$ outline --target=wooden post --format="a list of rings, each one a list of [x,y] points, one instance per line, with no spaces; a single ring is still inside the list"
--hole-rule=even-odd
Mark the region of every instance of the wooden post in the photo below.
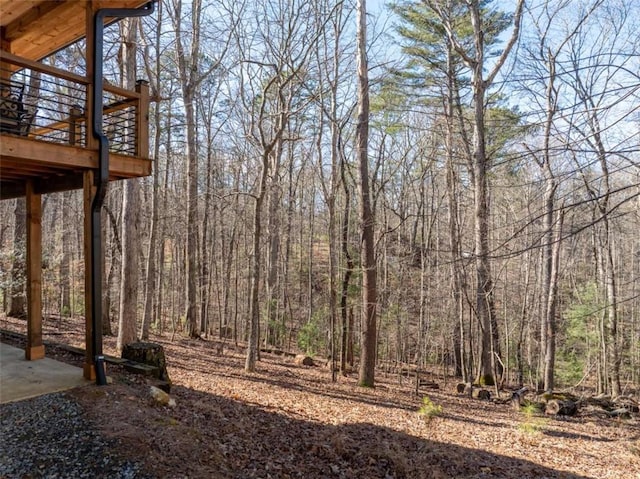
[[[81,130],[79,121],[82,117],[82,111],[80,107],[76,106],[72,106],[69,113],[70,117],[69,124],[69,145],[76,146],[81,138]]]
[[[86,77],[88,81],[86,88],[85,114],[86,118],[86,148],[90,150],[94,150],[98,148],[98,143],[91,132],[93,121],[93,101],[92,94],[94,86],[92,83],[96,60],[93,56],[93,48],[95,41],[93,27],[94,18],[96,7],[94,0],[88,0],[85,2],[86,14],[86,37],[85,41],[86,47]]]
[[[44,349],[42,333],[42,230],[41,226],[42,212],[41,195],[34,192],[33,183],[30,179],[26,184],[27,237],[27,252],[26,256],[27,266],[27,301],[28,305],[27,326],[27,342],[25,352],[26,360],[36,360],[44,357]]]
[[[94,170],[84,171],[83,184],[84,230],[85,297],[85,360],[83,368],[84,377],[88,380],[95,380],[94,353],[92,343],[92,286],[91,269],[92,265],[91,230],[92,203],[96,190],[94,180]],[[92,54],[95,40],[94,35],[93,22],[96,7],[93,0],[89,0],[85,3],[86,13],[86,50],[87,54],[86,63],[86,74],[88,82],[86,89],[85,109],[86,115],[86,148],[93,151],[99,147],[91,131],[93,119],[92,108],[93,103],[92,94],[93,87],[91,83],[95,65],[95,59]]]
[[[136,156],[147,159],[149,158],[149,138],[148,134],[149,128],[149,85],[147,81],[142,80],[138,80],[136,84],[136,91],[140,94],[136,111]]]
[[[0,78],[4,80],[10,79],[12,70],[12,65],[5,62],[0,62]],[[0,38],[0,48],[2,51],[9,52],[11,51],[11,46],[9,42],[3,38]]]
[[[83,369],[85,378],[89,380],[95,380],[95,366],[93,361],[94,353],[92,349],[92,287],[91,268],[92,260],[91,237],[91,206],[96,189],[94,183],[94,170],[88,170],[84,172],[83,181],[84,228],[84,252],[85,274],[85,342],[86,348],[85,361]]]

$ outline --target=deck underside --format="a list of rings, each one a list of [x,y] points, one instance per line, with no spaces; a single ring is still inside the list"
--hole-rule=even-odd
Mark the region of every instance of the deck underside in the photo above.
[[[98,168],[98,151],[61,144],[56,144],[10,135],[0,135],[0,199],[19,197],[25,195],[27,181],[33,181],[35,193],[41,194],[80,188],[82,187],[82,171]],[[109,154],[110,180],[117,180],[151,175],[152,165],[150,159],[113,154]]]

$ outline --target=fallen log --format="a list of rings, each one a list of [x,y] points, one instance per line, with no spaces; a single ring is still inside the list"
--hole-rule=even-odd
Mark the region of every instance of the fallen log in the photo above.
[[[577,403],[573,401],[565,400],[551,399],[546,403],[545,414],[550,415],[573,416],[577,413],[578,408]]]
[[[426,379],[419,379],[419,383],[418,383],[420,388],[433,389],[439,389],[439,384],[433,381],[430,381]]]
[[[548,402],[552,400],[565,401],[578,402],[579,398],[575,394],[568,392],[545,392],[537,398],[542,402]]]
[[[620,396],[615,398],[612,402],[616,409],[625,409],[631,413],[640,413],[640,408],[639,403],[632,399],[631,397]]]
[[[629,410],[623,407],[622,408],[611,410],[613,411],[607,411],[606,414],[610,417],[614,417],[624,419],[629,419],[631,418],[631,414]]]
[[[582,401],[583,403],[601,408],[602,409],[609,410],[614,409],[614,405],[611,400],[610,396],[605,396],[601,395],[599,396],[594,396],[586,398]]]

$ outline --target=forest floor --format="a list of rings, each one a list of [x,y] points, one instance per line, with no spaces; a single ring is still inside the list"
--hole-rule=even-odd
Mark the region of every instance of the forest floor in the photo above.
[[[83,406],[85,413],[104,435],[117,441],[120,455],[143,464],[147,473],[162,478],[467,478],[640,478],[640,420],[637,415],[626,420],[608,418],[602,411],[584,408],[572,418],[526,416],[511,409],[511,405],[473,399],[455,393],[455,381],[440,381],[439,390],[423,390],[416,396],[412,380],[378,372],[375,389],[357,387],[355,374],[332,383],[329,369],[321,366],[298,366],[291,357],[263,353],[256,374],[243,373],[244,349],[227,344],[222,355],[216,355],[216,341],[151,336],[153,341],[164,345],[176,407],[156,406],[149,398],[147,380],[110,365],[108,371],[114,382],[105,388],[92,385],[68,393]],[[45,320],[45,340],[84,347],[83,320]],[[424,395],[443,408],[441,414],[429,420],[418,413]],[[47,347],[47,356],[79,365],[83,359],[51,345]],[[25,333],[25,321],[2,317],[0,328]],[[106,337],[105,352],[115,354],[115,338]]]

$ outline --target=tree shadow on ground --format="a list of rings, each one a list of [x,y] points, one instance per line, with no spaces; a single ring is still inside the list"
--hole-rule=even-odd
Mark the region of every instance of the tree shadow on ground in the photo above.
[[[86,387],[73,393],[105,434],[117,438],[123,452],[136,455],[145,464],[148,471],[158,477],[221,478],[371,478],[443,479],[448,478],[545,478],[586,479],[582,476],[554,470],[532,462],[476,449],[438,442],[413,436],[404,432],[368,423],[331,425],[289,416],[228,398],[178,386],[171,391],[177,402],[176,408],[152,406],[146,396],[146,388],[117,385],[104,387],[104,393],[95,394],[95,386]],[[327,418],[338,422],[340,418]]]
[[[605,442],[616,442],[612,439],[608,438],[602,438],[575,433],[571,432],[554,430],[547,429],[543,429],[542,433],[547,436],[554,437],[588,441]]]

